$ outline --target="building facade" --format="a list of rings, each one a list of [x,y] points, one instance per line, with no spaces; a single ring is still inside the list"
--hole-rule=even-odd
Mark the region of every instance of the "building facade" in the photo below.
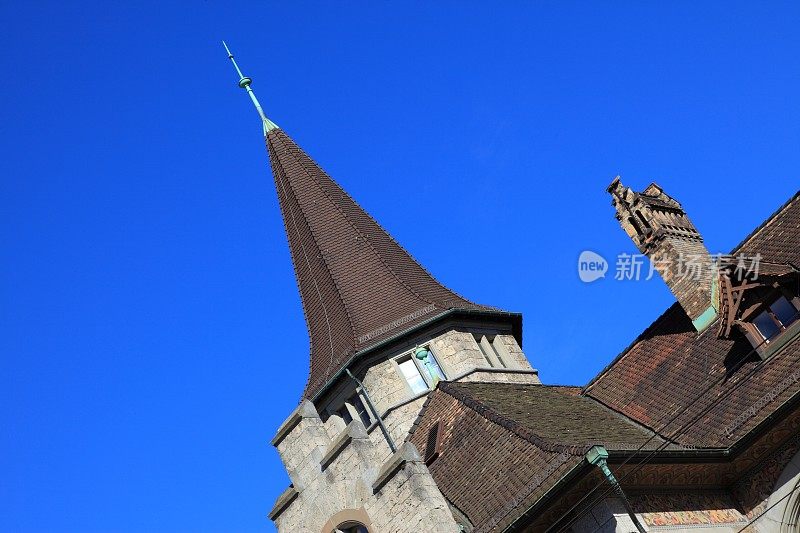
[[[800,267],[800,194],[793,196],[728,255],[713,257],[679,202],[654,183],[638,193],[615,179],[608,188],[616,218],[639,251],[648,256],[677,301],[586,386],[546,386],[522,349],[522,315],[471,302],[439,283],[309,157],[282,129],[266,118],[250,88],[250,79],[241,75],[240,86],[248,91],[260,115],[310,339],[310,371],[302,400],[271,439],[292,481],[268,513],[280,532],[320,533],[642,531],[745,532],[800,531]],[[688,259],[694,264],[691,277],[685,272]]]

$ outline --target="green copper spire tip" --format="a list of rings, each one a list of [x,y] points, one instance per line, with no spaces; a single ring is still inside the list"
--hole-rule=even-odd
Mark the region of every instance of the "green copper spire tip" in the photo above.
[[[265,135],[270,131],[279,128],[276,124],[266,117],[262,108],[251,87],[252,79],[243,75],[242,71],[241,71],[225,41],[223,39],[222,43],[236,71],[240,78],[238,83],[240,87],[246,90],[262,120]]]

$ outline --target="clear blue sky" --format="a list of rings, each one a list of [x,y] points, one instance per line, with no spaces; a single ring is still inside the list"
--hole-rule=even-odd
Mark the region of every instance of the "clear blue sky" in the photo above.
[[[269,440],[298,401],[306,379],[308,340],[258,120],[219,44],[227,38],[270,115],[440,280],[475,301],[524,312],[524,349],[546,383],[585,384],[673,301],[662,281],[580,283],[575,262],[584,248],[610,256],[635,250],[614,219],[605,187],[617,173],[636,188],[655,180],[682,202],[714,252],[728,250],[797,190],[800,180],[800,3],[601,3],[453,3],[143,2],[124,7],[121,2],[0,2],[3,32],[0,182],[0,531],[272,531],[266,512],[289,481]]]

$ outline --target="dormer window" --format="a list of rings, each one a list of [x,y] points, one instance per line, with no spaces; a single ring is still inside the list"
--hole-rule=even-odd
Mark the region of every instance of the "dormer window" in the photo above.
[[[754,303],[742,314],[742,318],[736,322],[758,353],[763,358],[768,357],[787,344],[800,333],[800,298],[794,296],[783,287],[779,287],[771,293],[764,296],[762,301],[770,303]],[[774,292],[780,293],[776,298]]]
[[[720,338],[730,338],[734,326],[742,332],[762,359],[766,358],[779,351],[800,334],[800,298],[797,293],[800,282],[800,271],[794,266],[788,263],[774,263],[761,260],[759,254],[753,255],[753,266],[746,268],[747,256],[740,254],[735,257],[731,256],[720,258],[719,297],[720,306],[719,311],[720,318],[718,334]]]
[[[770,342],[782,332],[786,330],[798,317],[798,311],[790,301],[785,296],[781,296],[753,318],[753,323],[760,334],[766,343]]]

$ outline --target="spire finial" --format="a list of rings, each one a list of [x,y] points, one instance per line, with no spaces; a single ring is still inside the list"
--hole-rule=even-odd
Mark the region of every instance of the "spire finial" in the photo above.
[[[240,87],[246,90],[262,120],[265,134],[270,131],[279,127],[269,119],[266,116],[259,102],[250,86],[252,82],[251,78],[244,76],[235,60],[233,55],[223,39],[222,43],[229,57],[240,78],[238,83]]]

